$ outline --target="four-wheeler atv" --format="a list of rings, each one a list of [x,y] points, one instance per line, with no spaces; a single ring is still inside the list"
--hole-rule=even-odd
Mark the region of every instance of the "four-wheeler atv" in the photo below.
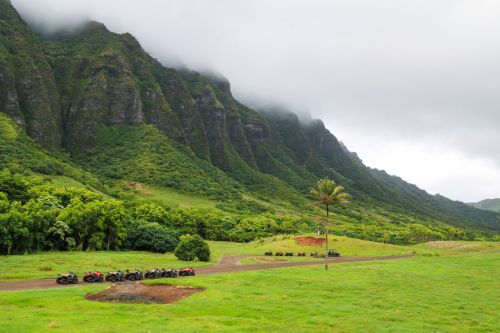
[[[125,275],[119,270],[118,270],[114,272],[108,272],[108,273],[105,278],[106,281],[115,282],[120,281],[124,281],[125,279]]]
[[[272,256],[273,254],[273,252],[271,251],[267,251],[266,253],[265,251],[265,256]]]
[[[71,272],[67,274],[59,274],[56,280],[57,283],[63,285],[72,284],[76,284],[80,281],[78,281],[78,277],[75,273]]]
[[[163,269],[161,273],[161,276],[165,278],[176,278],[178,275],[177,270],[173,268],[167,270]],[[194,271],[193,272],[194,274]]]
[[[144,276],[142,272],[138,269],[137,269],[134,271],[129,271],[128,269],[126,270],[125,279],[131,281],[139,280],[143,280],[144,278]]]
[[[298,254],[296,255],[300,256],[305,257],[306,253],[304,252],[298,252]]]
[[[148,269],[144,275],[144,277],[147,279],[152,279],[161,278],[163,272],[156,268],[154,269],[149,271]]]
[[[181,268],[180,270],[179,268],[178,275],[181,276],[195,276],[195,272],[193,268]]]
[[[289,252],[285,253],[285,256],[293,256],[293,253],[292,252]]]
[[[84,277],[83,280],[84,281],[88,283],[101,282],[105,281],[104,280],[104,277],[102,273],[98,271],[94,272],[86,272]]]
[[[275,256],[283,256],[284,255],[283,252],[277,252],[276,251]]]
[[[330,249],[328,252],[328,256],[331,257],[340,257],[340,253],[334,249]]]

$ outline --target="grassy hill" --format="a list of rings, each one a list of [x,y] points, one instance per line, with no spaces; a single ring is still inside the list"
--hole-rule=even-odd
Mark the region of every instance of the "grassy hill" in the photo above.
[[[469,203],[469,205],[479,209],[487,210],[500,213],[500,199],[487,199],[474,203]]]

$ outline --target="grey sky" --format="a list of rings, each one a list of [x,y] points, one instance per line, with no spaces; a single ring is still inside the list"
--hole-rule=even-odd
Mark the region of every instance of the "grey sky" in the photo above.
[[[179,0],[175,1],[143,0],[11,0],[24,17],[52,29],[67,28],[88,18],[103,22],[114,32],[129,32],[136,36],[148,52],[167,64],[183,63],[194,69],[219,71],[231,81],[234,94],[243,101],[279,103],[295,111],[310,113],[313,117],[323,119],[330,130],[369,165],[398,175],[432,193],[440,193],[456,200],[475,201],[490,197],[500,197],[500,147],[500,0],[324,0],[210,0]]]

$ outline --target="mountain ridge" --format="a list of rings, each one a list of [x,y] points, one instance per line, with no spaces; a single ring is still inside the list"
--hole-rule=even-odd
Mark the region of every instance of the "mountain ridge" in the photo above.
[[[476,202],[470,203],[466,203],[469,205],[479,209],[487,210],[500,213],[500,198],[494,198],[490,199],[487,199]]]
[[[442,197],[432,196],[399,178],[367,167],[326,128],[321,120],[313,120],[305,124],[291,111],[255,110],[242,104],[232,96],[229,82],[225,79],[184,69],[167,68],[149,55],[132,35],[111,33],[102,23],[91,22],[76,33],[38,36],[29,29],[6,0],[0,0],[2,37],[0,45],[0,75],[5,79],[0,82],[0,108],[35,140],[46,147],[67,152],[75,163],[106,179],[126,179],[155,183],[155,179],[161,179],[161,185],[183,191],[200,191],[217,199],[247,191],[264,200],[279,200],[293,207],[307,207],[307,191],[318,178],[329,177],[344,185],[354,197],[354,207],[385,211],[388,221],[393,214],[405,215],[412,221],[427,224],[439,223],[489,233],[498,233],[500,226],[500,214],[478,210]],[[193,179],[207,179],[207,186],[212,189],[220,178],[222,191],[202,190],[183,176],[183,169],[197,175]],[[34,110],[33,101],[40,101],[40,110]],[[121,149],[112,149],[111,143],[119,148],[121,143],[129,143]],[[127,165],[133,165],[135,169],[127,171]],[[175,182],[175,172],[182,181]],[[141,143],[133,141],[134,137],[141,138]],[[106,155],[106,151],[114,151],[113,156]],[[30,40],[29,46],[21,40]],[[161,177],[167,173],[173,177]]]

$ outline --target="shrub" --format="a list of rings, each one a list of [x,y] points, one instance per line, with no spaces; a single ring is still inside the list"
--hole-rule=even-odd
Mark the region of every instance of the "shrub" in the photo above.
[[[181,240],[179,244],[175,249],[174,253],[176,257],[180,260],[191,261],[197,259],[203,261],[208,261],[210,258],[210,250],[208,244],[198,235],[184,235],[186,236],[181,236]]]

